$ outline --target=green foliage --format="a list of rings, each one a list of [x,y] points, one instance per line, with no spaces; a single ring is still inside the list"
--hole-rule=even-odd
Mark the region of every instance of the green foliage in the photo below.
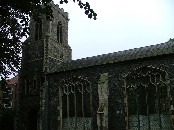
[[[77,2],[80,8],[85,10],[85,14],[88,15],[88,18],[93,18],[95,21],[97,17],[97,14],[93,11],[94,10],[90,8],[90,4],[88,2],[84,3],[80,0],[74,0],[72,1],[74,2],[78,1]],[[68,1],[69,0],[60,0],[60,4],[66,3],[67,5]]]
[[[48,17],[52,16],[52,12],[51,7],[47,4],[52,0],[2,0],[0,2],[0,77],[6,78],[13,73],[16,73],[20,68],[21,56],[20,58],[21,50],[21,46],[22,44],[21,39],[25,36],[26,38],[29,33],[29,24],[30,16],[37,20],[39,15],[44,14]]]

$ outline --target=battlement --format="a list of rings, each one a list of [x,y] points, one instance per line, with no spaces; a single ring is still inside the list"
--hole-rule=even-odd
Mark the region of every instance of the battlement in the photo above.
[[[53,0],[51,3],[50,3],[53,9],[53,11],[56,10],[59,14],[63,14],[61,15],[68,19],[68,14],[69,16],[68,12],[65,12],[63,8],[60,8],[58,4],[54,4]]]

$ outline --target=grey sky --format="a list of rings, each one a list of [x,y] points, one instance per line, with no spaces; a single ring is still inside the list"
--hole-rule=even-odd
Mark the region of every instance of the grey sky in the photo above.
[[[174,10],[174,0],[107,0],[82,0],[85,2],[89,2],[91,6],[95,11],[98,15],[97,20],[88,19],[86,15],[84,14],[84,10],[80,9],[78,5],[73,3],[72,0],[69,0],[69,4],[60,5],[65,11],[69,13],[69,19],[70,17],[69,26],[69,44],[72,48],[73,59],[76,59],[115,52],[134,48],[163,43],[169,40],[169,38],[174,38],[174,16],[173,18]],[[54,0],[55,3],[59,3],[60,0]]]

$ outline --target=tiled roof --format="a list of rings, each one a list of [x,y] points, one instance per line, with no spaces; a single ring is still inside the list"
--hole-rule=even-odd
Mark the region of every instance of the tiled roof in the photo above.
[[[122,51],[106,54],[91,57],[83,58],[81,59],[64,62],[61,63],[51,70],[50,73],[56,72],[69,70],[82,68],[87,67],[94,66],[111,63],[115,63],[117,62],[130,60],[144,58],[148,57],[152,57],[162,55],[174,53],[174,41],[168,41],[168,42],[155,45],[148,46],[139,48],[136,48],[128,50]]]
[[[17,74],[16,76],[12,78],[7,80],[7,84],[9,85],[13,85],[17,84],[19,76]]]

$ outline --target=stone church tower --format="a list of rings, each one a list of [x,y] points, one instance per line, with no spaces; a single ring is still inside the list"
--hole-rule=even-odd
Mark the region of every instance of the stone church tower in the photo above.
[[[17,130],[37,130],[42,129],[41,126],[41,94],[43,91],[43,84],[45,81],[45,74],[49,72],[50,70],[63,61],[71,60],[71,49],[68,43],[68,13],[63,10],[59,8],[59,6],[52,3],[53,15],[54,17],[51,22],[50,20],[46,20],[44,16],[41,17],[42,20],[35,22],[32,18],[30,24],[30,34],[29,38],[25,41],[23,45],[22,58],[22,62],[20,74],[19,85],[20,90],[19,91],[19,95],[17,112],[15,126]]]

